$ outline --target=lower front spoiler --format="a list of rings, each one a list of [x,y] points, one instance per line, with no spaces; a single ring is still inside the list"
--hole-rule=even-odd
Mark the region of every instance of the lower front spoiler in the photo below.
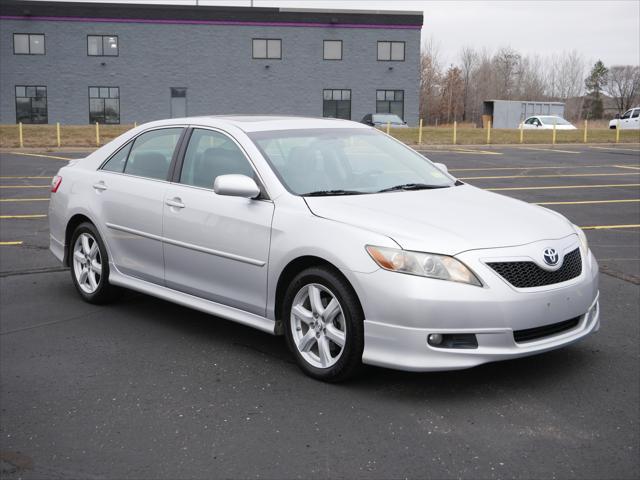
[[[504,328],[492,328],[488,329],[476,328],[446,330],[442,329],[414,328],[397,326],[379,322],[365,320],[365,345],[363,355],[363,363],[383,367],[408,371],[435,371],[465,369],[485,363],[522,357],[541,353],[566,346],[577,341],[599,329],[599,304],[597,295],[588,311],[579,318],[578,325],[567,331],[537,340],[520,343],[515,342],[512,329]],[[438,348],[427,344],[427,336],[434,333],[453,334],[469,333],[477,335],[478,348],[473,349],[451,348]]]

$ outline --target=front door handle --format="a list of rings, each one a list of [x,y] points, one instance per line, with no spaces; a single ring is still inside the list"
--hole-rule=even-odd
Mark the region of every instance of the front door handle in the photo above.
[[[185,208],[184,202],[183,204],[181,200],[181,199],[177,197],[174,197],[174,198],[166,200],[165,203],[168,206],[173,207],[179,209]]]
[[[107,187],[104,182],[105,181],[99,181],[99,182],[93,185],[93,188],[98,191],[103,191],[107,189]]]

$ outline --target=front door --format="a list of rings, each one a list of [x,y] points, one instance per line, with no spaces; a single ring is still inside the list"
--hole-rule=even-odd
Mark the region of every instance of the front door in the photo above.
[[[173,183],[166,189],[164,209],[164,253],[166,286],[177,290],[260,315],[265,315],[267,287],[267,273],[272,219],[274,208],[272,201],[216,195],[213,191],[213,182],[218,175],[241,174],[256,178],[252,166],[234,140],[219,131],[196,128],[191,135],[184,157],[178,183]]]

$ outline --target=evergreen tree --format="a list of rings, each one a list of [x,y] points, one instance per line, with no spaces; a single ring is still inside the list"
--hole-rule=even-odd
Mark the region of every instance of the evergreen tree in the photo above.
[[[607,82],[609,72],[601,60],[598,60],[592,68],[589,75],[585,80],[585,86],[587,90],[587,100],[585,103],[585,116],[594,119],[600,119],[603,115],[603,104],[601,96],[602,91]]]

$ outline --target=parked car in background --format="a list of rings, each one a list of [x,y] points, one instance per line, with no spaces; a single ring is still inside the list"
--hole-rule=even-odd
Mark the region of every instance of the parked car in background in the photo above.
[[[527,129],[553,129],[555,124],[556,130],[574,130],[577,128],[562,117],[554,116],[539,115],[527,118],[522,124],[522,128]]]
[[[599,328],[598,266],[582,230],[557,212],[466,184],[404,144],[374,128],[343,120],[279,117],[190,117],[158,121],[136,127],[84,158],[70,162],[53,178],[49,210],[51,252],[71,270],[71,279],[83,300],[98,304],[112,299],[119,286],[132,289],[284,337],[302,371],[326,382],[342,380],[357,372],[362,363],[411,371],[452,370],[544,352],[574,343]]]
[[[628,129],[640,129],[640,106],[627,110],[621,117],[618,113],[616,117],[609,122],[609,129],[617,129],[619,124],[621,130]]]
[[[398,115],[392,114],[366,114],[360,122],[370,126],[385,127],[389,124],[391,128],[407,128],[407,123],[401,119]]]

